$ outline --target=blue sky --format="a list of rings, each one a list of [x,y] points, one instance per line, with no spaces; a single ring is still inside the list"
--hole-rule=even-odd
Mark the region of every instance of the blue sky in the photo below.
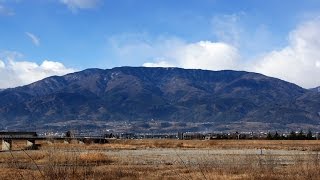
[[[120,66],[169,66],[216,70],[227,69],[253,71],[286,80],[307,88],[315,87],[320,85],[320,74],[320,38],[317,33],[320,32],[320,0],[270,0],[266,1],[254,0],[138,0],[0,0],[0,88],[13,87],[30,83],[51,75],[59,75],[83,69],[96,67],[105,69]]]

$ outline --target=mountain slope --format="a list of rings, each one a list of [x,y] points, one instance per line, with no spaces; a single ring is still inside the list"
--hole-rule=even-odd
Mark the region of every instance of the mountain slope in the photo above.
[[[309,89],[311,91],[320,93],[320,86],[315,88]]]
[[[318,93],[312,92],[290,83],[277,79],[254,73],[239,71],[217,71],[191,70],[176,68],[121,67],[106,70],[96,69],[89,69],[59,77],[55,76],[47,78],[29,85],[5,90],[0,92],[0,116],[2,128],[18,128],[27,126],[29,128],[70,128],[70,122],[76,122],[71,126],[77,126],[81,124],[83,128],[107,128],[114,129],[126,122],[130,124],[126,130],[132,130],[143,131],[152,129],[156,131],[169,131],[179,129],[201,130],[205,129],[216,130],[224,130],[245,129],[250,130],[275,128],[276,129],[288,129],[300,126],[317,128],[320,121],[318,113],[320,102]]]

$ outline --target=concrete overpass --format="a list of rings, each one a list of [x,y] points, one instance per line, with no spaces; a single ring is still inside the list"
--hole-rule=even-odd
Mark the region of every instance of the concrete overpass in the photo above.
[[[64,143],[69,143],[72,141],[78,143],[84,144],[97,143],[101,144],[108,143],[108,139],[102,136],[92,136],[80,137],[82,136],[74,137],[57,137],[53,136],[47,137],[38,136],[36,132],[0,132],[0,138],[2,142],[1,149],[3,151],[5,151],[12,150],[12,146],[14,142],[22,141],[23,142],[23,148],[26,149],[35,149],[37,148],[36,141],[47,141],[51,143],[63,142]]]

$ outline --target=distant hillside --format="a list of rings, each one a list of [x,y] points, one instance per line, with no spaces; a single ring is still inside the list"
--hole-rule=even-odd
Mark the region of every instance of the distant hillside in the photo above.
[[[17,129],[21,128],[28,129],[66,129],[70,128],[79,129],[110,129],[120,131],[134,131],[149,132],[186,130],[197,131],[202,131],[246,130],[250,131],[263,130],[286,130],[303,128],[308,129],[319,129],[320,93],[304,89],[294,84],[255,73],[239,71],[216,71],[194,70],[175,68],[120,67],[111,69],[89,69],[60,77],[56,76],[47,78],[29,85],[5,90],[0,92],[0,110],[1,128]]]

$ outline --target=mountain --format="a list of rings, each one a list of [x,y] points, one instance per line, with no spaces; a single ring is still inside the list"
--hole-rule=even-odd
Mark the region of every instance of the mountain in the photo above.
[[[21,87],[6,89],[0,92],[0,128],[5,129],[59,130],[72,129],[95,129],[104,130],[109,129],[117,131],[154,132],[189,131],[229,131],[233,130],[244,131],[270,130],[313,129],[320,130],[320,93],[302,88],[294,84],[260,74],[249,72],[224,70],[226,71],[213,71],[175,68],[118,67],[111,69],[89,69],[59,77],[55,76]]]
[[[320,93],[320,86],[315,88],[310,89],[308,90],[312,90],[311,91]]]

